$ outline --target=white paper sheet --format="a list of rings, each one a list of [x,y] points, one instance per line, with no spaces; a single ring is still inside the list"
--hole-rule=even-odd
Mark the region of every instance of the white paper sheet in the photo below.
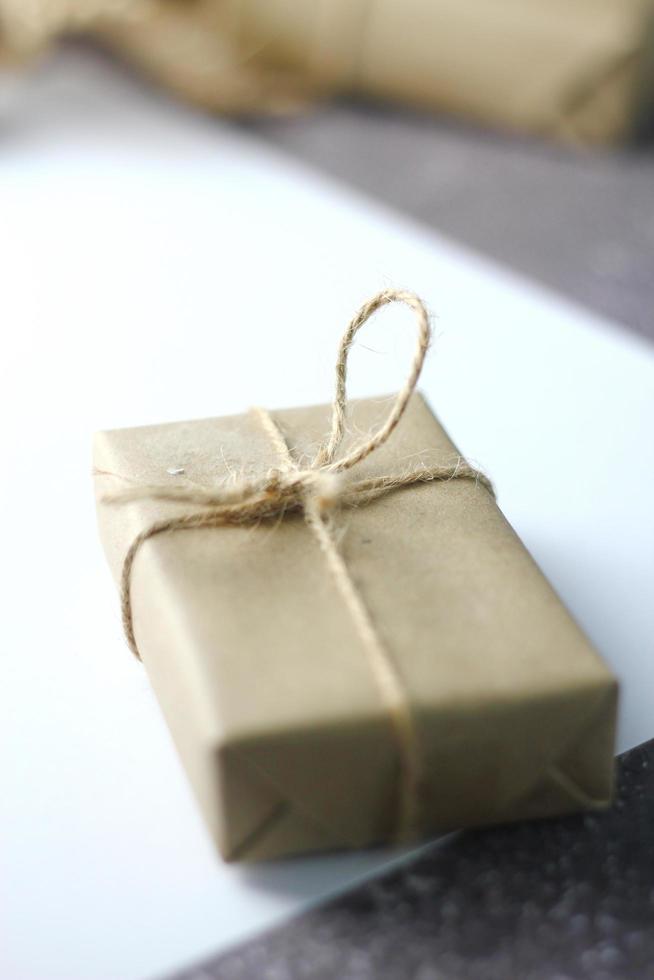
[[[654,474],[654,353],[645,344],[279,155],[231,126],[175,106],[88,54],[46,62],[30,82],[19,84],[5,106],[0,153],[1,383],[3,634],[0,694],[2,787],[0,806],[2,925],[0,975],[15,980],[136,980],[158,974],[232,943],[384,865],[394,855],[376,852],[294,861],[251,870],[223,866],[212,850],[145,677],[122,643],[115,593],[96,536],[90,473],[90,440],[96,428],[223,414],[257,403],[270,407],[330,400],[336,341],[358,302],[390,283],[421,292],[437,316],[437,338],[421,385],[460,446],[494,477],[504,510],[596,644],[624,681],[621,749],[653,735],[654,538],[651,497]],[[402,380],[414,341],[410,316],[386,312],[361,338],[351,362],[354,395],[393,391]]]

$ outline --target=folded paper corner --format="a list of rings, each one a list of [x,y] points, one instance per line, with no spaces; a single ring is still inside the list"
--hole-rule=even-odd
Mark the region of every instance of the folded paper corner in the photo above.
[[[303,806],[302,801],[292,798],[285,789],[277,784],[273,777],[247,755],[243,746],[228,743],[220,749],[223,790],[221,795],[225,805],[221,853],[226,862],[255,862],[268,860],[293,853],[332,850],[340,844],[334,833]]]

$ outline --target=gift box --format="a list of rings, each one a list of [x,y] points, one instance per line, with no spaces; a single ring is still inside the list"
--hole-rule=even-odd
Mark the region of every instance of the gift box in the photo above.
[[[363,434],[375,433],[390,409],[388,398],[351,402],[335,461],[324,450],[331,409],[321,406],[108,431],[97,435],[94,454],[101,537],[114,575],[122,585],[128,637],[141,656],[214,839],[225,858],[254,860],[307,851],[354,847],[429,834],[458,827],[559,814],[604,806],[611,800],[616,683],[501,513],[488,483],[465,464],[423,397],[405,386],[406,406],[381,442],[343,473],[337,461],[356,456]]]

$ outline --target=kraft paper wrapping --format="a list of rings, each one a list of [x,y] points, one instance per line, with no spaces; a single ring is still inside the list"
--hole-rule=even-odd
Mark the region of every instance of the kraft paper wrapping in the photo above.
[[[581,142],[602,142],[630,137],[652,125],[654,95],[654,0],[477,0],[194,0],[35,0],[27,6],[22,0],[0,0],[0,50],[29,49],[62,32],[81,31],[93,34],[185,98],[222,112],[288,111],[313,100],[339,93],[359,93],[461,115],[493,125]]]
[[[242,35],[265,44],[265,59],[288,66],[330,89],[359,92],[473,118],[485,123],[582,142],[614,140],[632,135],[636,114],[654,103],[653,79],[645,67],[652,42],[651,29],[654,5],[650,0],[543,0],[526,4],[521,0],[328,0],[314,5],[302,0],[238,0]]]
[[[135,634],[147,671],[214,839],[225,858],[254,860],[307,851],[357,847],[394,838],[398,786],[398,748],[358,636],[317,545],[300,515],[250,526],[186,530],[148,539],[137,556],[132,581]],[[411,705],[428,780],[420,801],[423,833],[480,824],[551,815],[606,805],[611,797],[617,684],[558,599],[484,487],[468,480],[409,486],[339,515],[342,553],[383,640],[399,668]],[[183,480],[205,484],[230,477],[263,473],[278,462],[265,432],[252,415],[102,432],[95,441],[95,468],[143,485]],[[456,450],[420,395],[413,395],[404,418],[387,443],[357,467],[357,477],[399,472],[411,461],[451,461]],[[134,536],[157,519],[189,511],[186,505],[141,499],[118,507],[99,500],[117,481],[112,475],[96,477],[101,536],[115,578]],[[329,427],[329,408],[313,407],[272,413],[297,458],[314,452]],[[385,412],[383,400],[353,402],[351,432],[369,431]]]

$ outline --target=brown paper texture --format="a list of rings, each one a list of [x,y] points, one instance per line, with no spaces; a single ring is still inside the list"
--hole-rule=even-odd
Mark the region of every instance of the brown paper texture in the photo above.
[[[299,514],[253,526],[176,531],[147,540],[137,556],[132,581],[135,632],[144,663],[213,836],[226,859],[256,859],[306,851],[357,847],[393,838],[398,786],[398,749],[359,638],[313,536]],[[384,643],[398,667],[410,699],[428,779],[421,805],[424,834],[458,827],[567,812],[606,804],[611,796],[616,683],[575,624],[483,486],[464,480],[410,486],[338,515],[342,553]],[[100,432],[95,445],[95,467],[139,484],[207,483],[263,472],[279,461],[254,415]],[[420,395],[413,396],[403,420],[387,443],[356,468],[356,477],[395,473],[415,463],[451,461],[456,450]],[[123,482],[102,474],[96,478],[101,536],[115,578],[135,534],[166,515],[189,512],[186,504],[144,500],[115,506],[99,500]],[[306,460],[329,429],[329,408],[313,407],[273,412],[297,460]],[[385,413],[385,400],[373,399],[352,404],[351,432],[368,431]],[[184,476],[168,473],[184,466]]]
[[[549,0],[528,4],[520,0],[354,0],[333,0],[309,5],[303,0],[246,0],[242,8],[241,33],[262,43],[266,39],[265,58],[294,68],[297,72],[329,89],[359,92],[473,118],[484,123],[580,142],[602,142],[630,136],[644,101],[652,106],[653,96],[644,76],[654,6],[650,0]]]
[[[306,0],[247,0],[241,5],[241,34],[266,44],[264,58],[292,67],[330,89],[359,92],[470,117],[489,124],[582,142],[610,141],[631,135],[638,101],[654,102],[651,88],[645,92],[642,65],[647,56],[648,30],[654,9],[651,0],[547,0],[526,4],[521,0],[330,0],[307,5]]]
[[[216,111],[234,113],[291,111],[317,98],[340,93],[361,93],[476,119],[484,123],[581,142],[604,142],[628,137],[651,126],[653,110],[652,67],[653,0],[437,0],[195,0],[54,0],[26,5],[23,0],[0,0],[0,54],[33,49],[58,33],[86,31],[97,36],[157,80],[188,99]]]

